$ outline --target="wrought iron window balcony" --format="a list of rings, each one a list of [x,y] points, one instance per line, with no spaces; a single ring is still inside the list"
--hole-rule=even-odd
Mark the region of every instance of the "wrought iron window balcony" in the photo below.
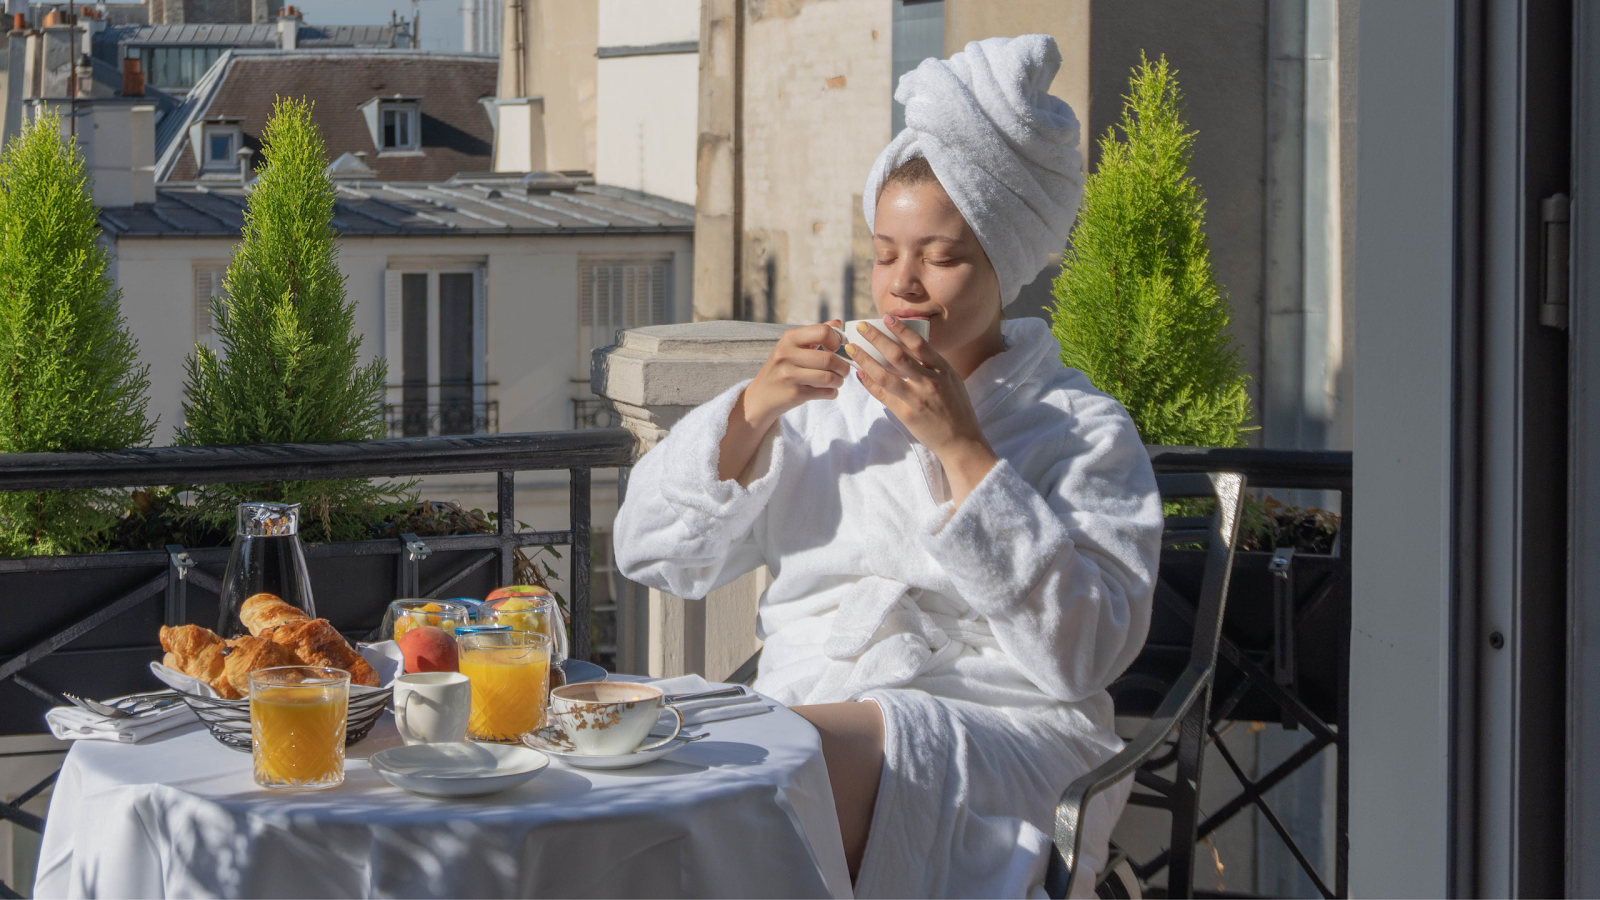
[[[498,434],[498,401],[491,399],[474,399],[496,382],[476,384],[425,384],[389,385],[390,397],[400,392],[401,402],[384,404],[384,415],[388,436],[392,438],[461,435]]]

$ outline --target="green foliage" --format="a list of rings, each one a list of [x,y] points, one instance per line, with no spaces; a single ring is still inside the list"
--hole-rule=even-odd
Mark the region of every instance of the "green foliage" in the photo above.
[[[353,328],[354,303],[346,301],[343,277],[336,265],[332,216],[336,189],[325,173],[327,154],[308,102],[280,98],[264,133],[263,165],[247,206],[244,231],[225,278],[226,299],[212,299],[212,315],[223,350],[220,354],[200,346],[187,361],[185,421],[176,441],[184,445],[226,445],[280,442],[324,442],[379,438],[385,435],[382,407],[386,368],[382,359],[360,366],[360,340]],[[199,514],[209,522],[230,522],[235,504],[249,499],[302,503],[304,533],[308,539],[338,540],[363,538],[367,522],[384,519],[411,503],[411,484],[350,479],[207,486],[196,491]]]
[[[1119,141],[1114,127],[1101,139],[1099,168],[1087,180],[1072,239],[1055,286],[1054,332],[1062,347],[1064,364],[1082,370],[1096,386],[1117,398],[1130,412],[1145,443],[1236,447],[1251,415],[1241,358],[1228,333],[1230,306],[1213,278],[1204,226],[1205,202],[1188,171],[1194,137],[1180,113],[1181,92],[1164,58],[1152,63],[1145,58],[1134,72],[1119,127],[1126,140]]]
[[[146,418],[148,375],[119,310],[120,295],[107,275],[108,252],[96,243],[100,231],[84,165],[75,147],[63,144],[58,117],[46,112],[8,142],[0,159],[0,452],[72,451],[121,448],[148,444],[155,425]],[[34,491],[0,493],[0,556],[29,556],[93,551],[100,547],[127,495],[111,491]]]

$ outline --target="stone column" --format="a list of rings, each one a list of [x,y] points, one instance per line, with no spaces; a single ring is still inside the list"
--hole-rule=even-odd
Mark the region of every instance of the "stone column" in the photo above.
[[[613,402],[625,427],[638,439],[640,456],[655,446],[686,413],[759,370],[785,325],[717,321],[645,327],[624,332],[617,346],[595,352],[591,385],[595,393]],[[619,641],[628,643],[627,651],[618,648],[625,667],[662,678],[695,671],[714,681],[728,676],[761,646],[754,633],[757,602],[771,577],[763,566],[700,599],[685,599],[653,589],[632,585],[619,605]]]

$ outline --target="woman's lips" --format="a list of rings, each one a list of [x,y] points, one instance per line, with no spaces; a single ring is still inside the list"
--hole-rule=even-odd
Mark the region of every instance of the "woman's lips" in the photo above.
[[[931,320],[931,315],[925,312],[908,309],[902,309],[900,310],[893,310],[888,314],[895,318],[904,320],[908,319],[917,320]]]

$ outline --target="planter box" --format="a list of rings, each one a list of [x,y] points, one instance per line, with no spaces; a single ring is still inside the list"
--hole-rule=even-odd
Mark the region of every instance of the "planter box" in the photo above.
[[[1295,553],[1290,562],[1295,609],[1294,652],[1295,687],[1293,692],[1324,722],[1337,723],[1340,676],[1340,652],[1345,643],[1350,597],[1348,584],[1340,585],[1346,562],[1338,556]],[[1238,552],[1235,558],[1224,616],[1223,636],[1271,676],[1274,666],[1274,574],[1269,569],[1273,554],[1265,552]],[[1119,715],[1149,716],[1190,658],[1192,627],[1157,599],[1149,635],[1142,653],[1112,689]],[[1161,578],[1193,604],[1204,572],[1204,552],[1196,550],[1166,550],[1162,557]],[[1251,689],[1229,715],[1229,719],[1277,722],[1284,718],[1279,705],[1261,690]],[[1244,679],[1238,667],[1222,659],[1213,691],[1213,705],[1223,702]]]
[[[168,572],[169,559],[165,551],[112,553],[0,562],[0,665]],[[148,662],[162,658],[158,635],[166,613],[167,592],[159,589],[132,608],[21,671],[19,676],[48,690],[101,697],[162,687],[148,671]],[[401,595],[397,540],[306,544],[307,563],[318,613],[351,638],[363,639],[379,625],[388,603]],[[495,586],[499,569],[493,549],[441,549],[432,538],[433,553],[418,562],[418,582],[424,591],[487,556],[488,560],[448,587],[448,596],[484,596]],[[198,583],[220,582],[230,551],[228,547],[187,551],[197,564],[186,580],[184,622],[215,627],[219,614],[217,594]],[[11,679],[0,680],[0,736],[44,732],[43,715],[51,704]]]

